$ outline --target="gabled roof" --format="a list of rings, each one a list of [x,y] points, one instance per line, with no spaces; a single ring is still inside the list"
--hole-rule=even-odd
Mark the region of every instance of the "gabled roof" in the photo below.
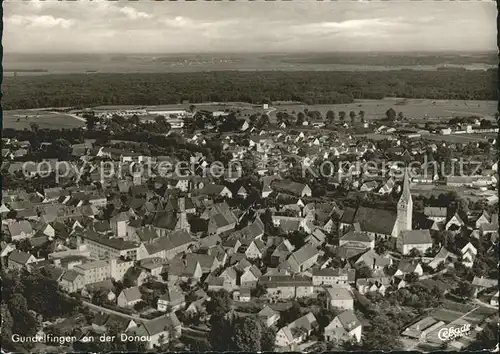
[[[28,253],[15,249],[9,254],[8,259],[10,263],[12,261],[20,264],[26,265],[32,255],[29,253]]]
[[[361,325],[361,324],[357,318],[352,310],[346,310],[339,314],[337,317],[343,326],[348,332]]]
[[[300,265],[302,264],[313,257],[319,254],[319,252],[315,247],[308,245],[306,245],[301,248],[293,253],[291,257],[293,257],[298,264]]]
[[[164,316],[156,318],[148,322],[144,322],[137,327],[132,330],[134,332],[138,335],[153,336],[164,332],[168,332],[172,329],[181,325],[181,324],[176,315],[172,312]]]
[[[142,297],[142,295],[138,287],[131,287],[122,290],[122,294],[124,295],[127,302],[136,301],[141,299]]]
[[[342,236],[340,240],[342,241],[361,242],[372,242],[373,238],[366,232],[360,231],[349,231],[349,232]]]
[[[390,235],[392,232],[396,221],[397,215],[396,210],[389,210],[365,207],[360,206],[356,209],[350,208],[346,209],[341,218],[341,223],[350,224],[359,223],[362,231],[366,231],[376,233]]]
[[[354,299],[352,295],[346,288],[338,286],[339,287],[333,287],[325,288],[329,296],[332,300],[349,300]]]
[[[403,244],[406,245],[423,244],[427,244],[432,243],[432,239],[430,234],[430,230],[405,230],[400,232],[400,238]]]

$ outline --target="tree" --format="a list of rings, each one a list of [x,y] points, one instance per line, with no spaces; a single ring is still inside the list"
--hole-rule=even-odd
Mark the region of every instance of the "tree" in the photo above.
[[[412,249],[411,249],[408,255],[409,257],[413,257],[413,258],[417,257],[421,257],[421,253],[418,249],[414,248]]]
[[[498,345],[499,341],[499,328],[498,322],[492,321],[487,323],[483,330],[478,333],[474,341],[468,349],[468,350],[472,351],[476,351],[493,350]]]
[[[386,112],[386,118],[391,121],[394,121],[396,118],[396,113],[394,109],[393,108],[389,108]]]
[[[217,316],[221,316],[229,312],[232,306],[232,299],[230,295],[227,291],[223,290],[219,290],[211,294],[211,300],[207,304],[206,309],[209,314]]]
[[[470,299],[474,294],[474,289],[470,282],[466,281],[461,281],[455,291],[456,295],[457,295],[463,298]]]
[[[361,110],[359,113],[360,119],[362,123],[365,123],[365,111]]]
[[[233,330],[234,332],[232,341],[237,351],[256,352],[261,351],[262,329],[260,322],[256,321],[257,320],[250,316],[245,316],[239,318],[235,321]]]
[[[409,273],[411,274],[406,274],[405,278],[406,282],[411,283],[409,284],[417,282],[419,278],[419,275],[416,273]]]
[[[328,123],[328,124],[332,124],[334,122],[335,118],[335,112],[331,111],[333,110],[328,110],[326,113],[326,119]]]
[[[31,122],[30,125],[31,130],[35,133],[39,131],[39,125],[37,123],[33,122]]]
[[[372,278],[373,276],[372,270],[365,264],[364,263],[360,263],[360,264],[355,265],[357,278]]]
[[[266,294],[267,293],[266,288],[266,287],[261,284],[257,284],[257,286],[253,289],[252,290],[252,296],[258,298]]]
[[[297,115],[297,119],[296,124],[298,126],[302,126],[305,120],[305,114],[303,112],[299,112]]]
[[[270,120],[268,115],[267,114],[263,114],[258,120],[256,126],[257,128],[261,129],[266,127],[270,124]]]
[[[354,111],[350,111],[349,114],[351,121],[352,125],[353,124],[355,123],[356,113]]]
[[[36,334],[37,328],[37,321],[33,315],[29,312],[26,299],[22,294],[14,294],[8,301],[8,307],[13,320],[12,333],[13,333],[25,336],[32,336]]]
[[[93,294],[92,299],[92,303],[97,305],[101,306],[108,302],[107,296],[107,292],[106,290],[101,288],[101,289],[96,290]]]
[[[92,130],[94,129],[99,120],[98,119],[93,112],[89,113],[84,113],[82,117],[85,119],[86,126],[87,130],[91,131]]]
[[[339,114],[339,118],[342,124],[343,123],[344,123],[346,115],[346,112],[342,111],[340,111]]]

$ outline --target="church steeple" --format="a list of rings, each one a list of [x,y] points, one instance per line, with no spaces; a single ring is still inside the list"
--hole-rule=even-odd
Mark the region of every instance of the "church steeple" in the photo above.
[[[403,201],[407,202],[405,201],[411,200],[411,194],[409,182],[409,177],[408,168],[406,168],[405,171],[403,184],[402,193],[400,197],[400,202]]]
[[[397,233],[406,230],[412,230],[412,220],[413,206],[410,188],[409,176],[408,169],[405,169],[402,192],[399,200],[397,206]]]

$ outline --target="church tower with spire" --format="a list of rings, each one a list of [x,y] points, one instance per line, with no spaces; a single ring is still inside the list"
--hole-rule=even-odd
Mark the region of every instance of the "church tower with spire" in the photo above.
[[[413,204],[410,190],[408,169],[405,169],[405,173],[404,178],[402,192],[399,200],[397,206],[397,221],[396,219],[397,227],[397,233],[399,234],[401,231],[410,230],[412,229],[412,224]]]

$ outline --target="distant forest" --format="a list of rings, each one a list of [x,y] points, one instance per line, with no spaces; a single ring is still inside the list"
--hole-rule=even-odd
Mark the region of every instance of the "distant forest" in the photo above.
[[[368,54],[360,55],[319,53],[317,54],[309,54],[292,56],[292,55],[283,56],[281,59],[282,62],[298,64],[333,64],[381,66],[432,66],[445,64],[460,65],[485,64],[494,65],[498,65],[498,53],[490,53],[460,56],[455,53],[447,55],[443,54],[428,55],[388,54]]]
[[[187,100],[191,102],[222,102],[241,101],[253,103],[259,103],[271,101],[301,101],[307,104],[333,104],[350,103],[355,99],[381,99],[385,97],[480,100],[498,100],[498,81],[497,68],[484,71],[467,71],[461,70],[429,71],[400,70],[380,72],[348,72],[314,71],[303,72],[261,71],[244,72],[236,71],[175,73],[79,74],[4,77],[2,105],[4,109],[19,109],[62,106],[85,107],[97,105],[145,105],[176,104]]]

